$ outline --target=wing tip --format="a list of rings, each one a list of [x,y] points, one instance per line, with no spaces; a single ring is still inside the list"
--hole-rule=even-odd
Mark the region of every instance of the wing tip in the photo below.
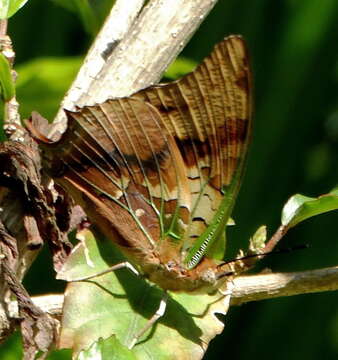
[[[217,47],[223,48],[224,50],[228,52],[232,52],[236,53],[238,57],[242,59],[246,59],[249,57],[248,52],[248,48],[247,43],[243,36],[241,35],[233,34],[235,35],[230,35],[226,37],[220,42],[216,44],[215,49],[217,49]]]

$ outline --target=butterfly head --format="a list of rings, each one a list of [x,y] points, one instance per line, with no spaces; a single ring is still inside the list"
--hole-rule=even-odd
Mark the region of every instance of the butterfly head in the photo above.
[[[182,262],[171,259],[171,260],[165,263],[149,264],[141,268],[148,279],[159,286],[163,289],[173,291],[191,293],[212,293],[226,282],[233,273],[233,269],[230,269],[230,265],[225,269],[224,267],[220,268],[218,266],[212,259],[205,258],[193,269],[187,269]]]

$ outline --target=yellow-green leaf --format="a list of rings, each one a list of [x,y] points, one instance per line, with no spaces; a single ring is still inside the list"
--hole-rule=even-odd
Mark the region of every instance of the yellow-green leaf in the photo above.
[[[105,340],[101,338],[96,342],[95,342],[86,350],[82,350],[76,360],[91,360],[95,359],[108,360],[137,360],[134,354],[120,343],[114,335]]]
[[[265,247],[265,243],[267,238],[267,230],[266,225],[263,225],[259,227],[254,234],[250,239],[249,249],[253,252],[255,253],[259,253],[259,251]]]
[[[21,7],[25,5],[25,3],[29,0],[0,0],[0,19],[6,19],[10,17],[16,13]]]
[[[163,296],[163,291],[127,270],[123,269],[85,281],[70,283],[66,291],[60,335],[60,348],[73,348],[75,354],[88,347],[100,338],[107,338],[113,335],[125,346],[129,346],[134,336],[147,322],[155,313]],[[189,358],[198,360],[202,358],[210,341],[223,330],[223,323],[218,320],[214,313],[227,313],[230,298],[218,293],[211,295],[194,295],[170,293],[165,315],[148,331],[142,337],[131,351],[139,359],[145,360],[156,359],[184,359]],[[118,255],[117,250],[106,240],[97,242],[90,231],[86,230],[81,233],[82,241],[73,251],[58,278],[71,279],[92,275],[108,268],[107,259],[111,263],[115,264],[125,260]]]
[[[338,187],[327,194],[322,195],[316,198],[309,197],[299,194],[292,196],[287,202],[284,207],[282,211],[282,224],[290,228],[307,219],[313,216],[321,214],[330,211],[338,209]]]

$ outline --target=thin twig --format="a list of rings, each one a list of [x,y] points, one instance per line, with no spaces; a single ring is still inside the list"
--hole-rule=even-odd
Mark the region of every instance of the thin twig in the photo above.
[[[6,19],[1,19],[0,22],[0,36],[3,36],[7,34],[7,30],[8,20]]]
[[[274,234],[269,240],[266,244],[264,248],[262,250],[263,253],[268,253],[272,251],[279,242],[285,235],[288,230],[287,226],[281,225]]]
[[[231,305],[240,305],[248,302],[287,296],[338,290],[338,266],[302,272],[262,274],[242,276],[236,277],[233,281],[234,287],[232,293]],[[63,294],[48,295],[33,297],[32,299],[35,304],[44,311],[56,315],[61,315],[64,298]],[[17,317],[17,302],[12,300],[9,306],[10,312],[13,317]]]

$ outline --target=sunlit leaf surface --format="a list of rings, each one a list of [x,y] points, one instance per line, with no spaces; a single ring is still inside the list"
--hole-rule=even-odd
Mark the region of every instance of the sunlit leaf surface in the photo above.
[[[116,339],[117,338],[113,336],[105,340],[100,339],[89,347],[89,349],[81,351],[76,360],[88,360],[99,359],[106,360],[104,359],[115,360],[135,360],[137,359],[133,353],[125,347],[121,345],[121,343]]]
[[[25,3],[29,0],[0,0],[0,19],[6,19],[10,17],[16,13],[21,7],[25,5]]]
[[[163,295],[161,290],[125,269],[82,282],[69,283],[66,292],[61,331],[60,347],[72,348],[77,352],[88,347],[100,338],[107,338],[114,334],[123,345],[128,346],[136,333],[142,328],[156,311]],[[223,325],[213,313],[226,313],[228,305],[228,298],[218,293],[212,295],[200,295],[170,294],[167,309],[164,317],[143,336],[132,350],[137,359],[201,359],[211,339],[222,331]],[[122,260],[112,246],[101,240],[98,246],[91,232],[86,230],[81,233],[82,242],[76,247],[61,273],[59,273],[59,278],[75,279],[81,276],[88,276],[107,268],[107,264],[104,259],[108,258],[110,263],[118,263]]]
[[[330,193],[320,196],[317,198],[308,197],[300,194],[297,194],[291,197],[285,205],[282,212],[282,224],[290,228],[307,219],[313,216],[321,214],[330,211],[338,209],[338,188],[334,188]]]
[[[263,248],[264,248],[266,239],[267,239],[267,229],[265,225],[263,225],[259,227],[254,234],[250,239],[250,250],[254,252],[256,252]]]

